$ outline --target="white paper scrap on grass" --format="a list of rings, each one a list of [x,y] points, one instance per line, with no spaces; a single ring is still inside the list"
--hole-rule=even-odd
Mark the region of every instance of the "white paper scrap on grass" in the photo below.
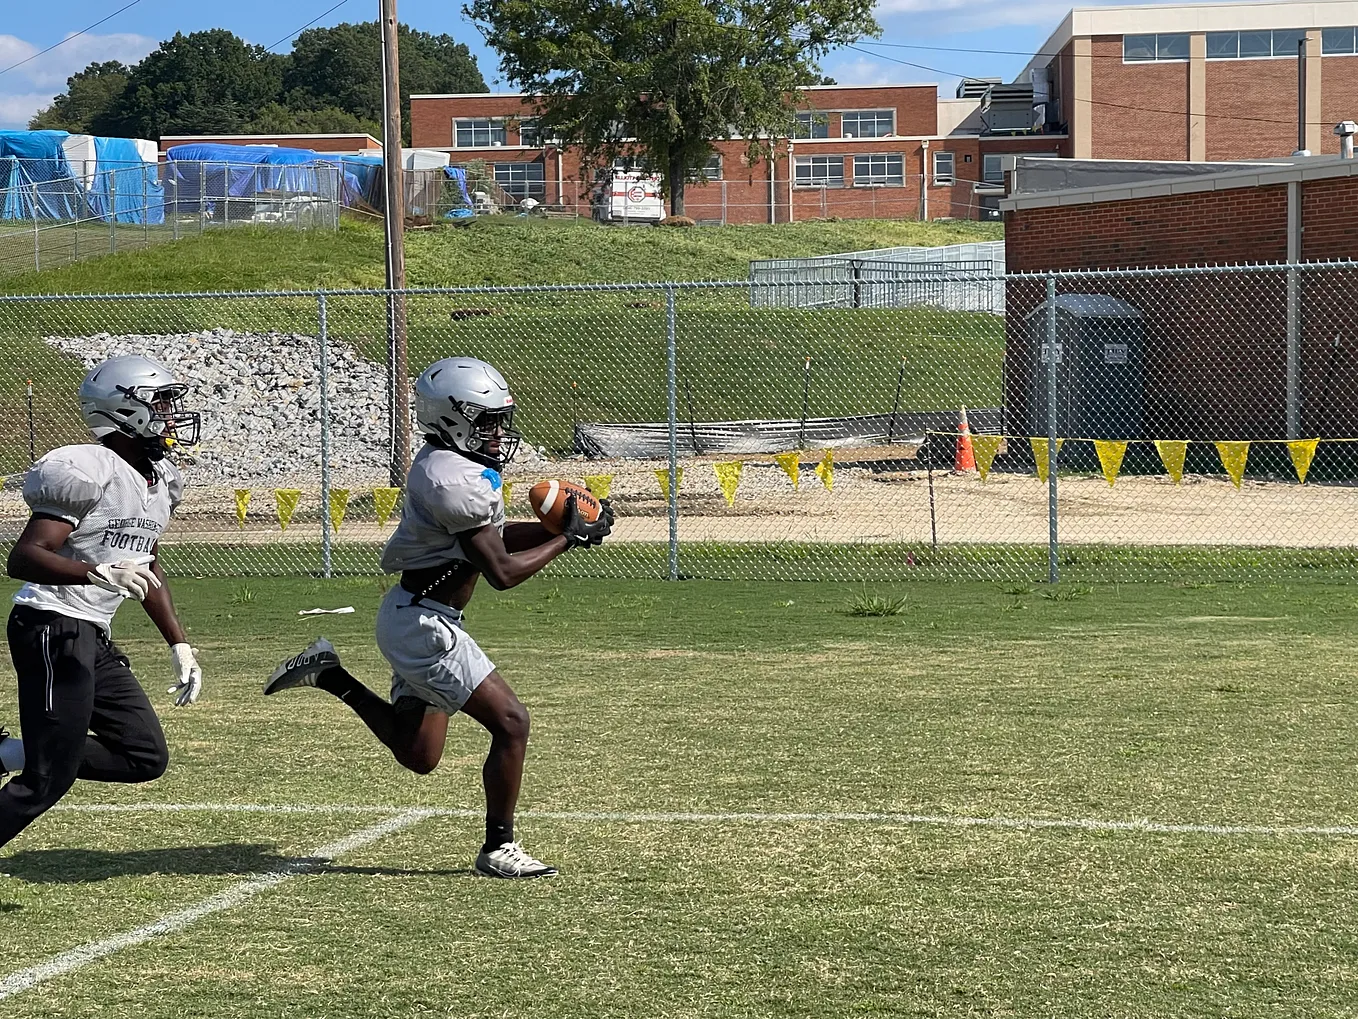
[[[302,616],[325,614],[350,614],[355,612],[355,608],[352,605],[339,608],[331,609],[319,608],[315,608],[304,610],[299,610],[297,615]]]

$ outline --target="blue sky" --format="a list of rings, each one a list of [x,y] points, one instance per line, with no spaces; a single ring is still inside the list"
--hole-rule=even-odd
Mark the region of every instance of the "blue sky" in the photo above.
[[[844,50],[825,60],[825,71],[843,83],[939,82],[950,95],[958,75],[999,75],[1008,80],[1026,64],[1026,56],[980,50],[1030,52],[1041,45],[1068,9],[1069,3],[984,0],[881,0],[877,16],[884,29],[880,43],[959,49],[955,52],[864,44],[874,55]],[[256,44],[271,45],[330,8],[338,0],[235,0],[231,3],[167,3],[162,0],[142,0],[102,25],[0,76],[0,128],[24,127],[29,117],[64,89],[65,77],[95,60],[117,59],[133,63],[173,33],[223,27]],[[57,5],[9,0],[0,29],[0,68],[8,67],[106,17],[130,0],[67,0]],[[471,46],[489,86],[497,87],[498,63],[459,12],[461,4],[453,0],[399,0],[400,19],[423,31],[449,34]],[[318,23],[324,24],[375,19],[379,0],[349,0]],[[891,58],[921,64],[944,73],[893,63]],[[288,42],[274,48],[286,52]]]

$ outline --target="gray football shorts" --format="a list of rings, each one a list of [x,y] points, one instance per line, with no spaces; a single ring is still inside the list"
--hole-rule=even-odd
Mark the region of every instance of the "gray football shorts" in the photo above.
[[[396,583],[386,594],[379,609],[376,625],[376,644],[393,669],[391,700],[393,704],[403,697],[417,698],[435,710],[453,715],[462,708],[473,693],[495,667],[475,641],[463,628],[461,611],[428,599],[417,601],[414,595]]]

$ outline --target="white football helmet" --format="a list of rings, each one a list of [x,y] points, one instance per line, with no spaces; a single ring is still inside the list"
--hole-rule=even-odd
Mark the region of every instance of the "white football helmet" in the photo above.
[[[439,444],[479,459],[499,464],[509,463],[521,442],[521,434],[512,429],[515,405],[507,383],[499,371],[484,361],[466,357],[450,357],[433,362],[415,382],[415,408],[417,424],[424,435]],[[498,453],[493,455],[486,451],[489,443],[496,438],[500,441]]]
[[[195,445],[199,440],[202,422],[199,413],[184,410],[183,400],[188,391],[187,385],[178,380],[168,368],[145,356],[125,355],[106,360],[91,370],[80,385],[78,396],[82,417],[95,437],[101,440],[111,435],[122,434],[142,441],[149,457],[154,460],[161,459],[174,445]]]

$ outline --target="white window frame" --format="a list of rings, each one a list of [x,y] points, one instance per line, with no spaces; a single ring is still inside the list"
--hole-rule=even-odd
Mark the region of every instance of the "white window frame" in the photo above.
[[[1278,37],[1292,35],[1294,43],[1298,34],[1305,39],[1306,29],[1261,29],[1259,30],[1233,30],[1207,33],[1209,49],[1206,59],[1210,61],[1289,59],[1295,60],[1297,56],[1296,46],[1284,44],[1280,50]],[[1269,36],[1269,54],[1240,55],[1240,37],[1245,34]],[[1234,53],[1212,55],[1210,49],[1213,35],[1217,37],[1235,36]],[[1352,50],[1347,53],[1324,53],[1322,36],[1322,56],[1333,56],[1354,55]],[[1353,31],[1346,26],[1332,26],[1332,29]]]
[[[803,188],[843,188],[845,184],[844,165],[845,157],[839,154],[823,156],[794,156],[794,187]],[[834,175],[830,172],[837,162],[839,175]],[[824,169],[824,173],[818,174],[817,169]]]
[[[981,182],[985,184],[1004,184],[1004,179],[1003,159],[1006,154],[996,153],[982,153],[982,165]],[[997,176],[992,177],[991,172],[988,168],[993,160],[999,167]]]
[[[1333,26],[1322,30],[1322,57],[1329,57],[1358,55],[1358,48],[1352,41],[1349,49],[1340,51],[1325,51],[1324,32],[1349,32],[1351,40],[1358,35],[1358,29],[1352,26]]]
[[[453,118],[453,148],[483,148],[502,147],[506,141],[505,119],[492,117],[477,117],[473,118]],[[467,129],[471,134],[470,144],[463,144],[459,140],[460,125],[468,125]],[[478,143],[478,134],[484,130],[485,143]]]
[[[526,117],[518,119],[519,143],[522,147],[534,148],[544,148],[547,140],[543,137],[540,118],[536,117]],[[532,140],[526,140],[525,135],[531,135]]]
[[[1124,64],[1137,64],[1163,62],[1172,62],[1181,63],[1188,62],[1191,56],[1191,33],[1125,33],[1123,37],[1122,58]],[[1129,38],[1153,39],[1152,47],[1154,51],[1150,57],[1127,58],[1127,42]],[[1162,37],[1166,39],[1183,39],[1189,46],[1181,56],[1160,56],[1160,41]]]
[[[545,167],[541,161],[506,161],[492,163],[492,174],[497,185],[507,194],[520,199],[527,197],[539,198],[546,195]],[[511,179],[502,179],[501,169],[512,171],[505,175]],[[536,176],[529,173],[529,167],[537,169]]]
[[[947,186],[956,184],[956,160],[954,151],[938,150],[932,153],[933,158],[932,167],[932,178],[934,186]],[[940,163],[947,163],[947,170],[944,174],[940,172]]]
[[[904,174],[905,166],[903,153],[859,153],[853,156],[853,187],[904,187]],[[860,179],[860,160],[868,161],[869,172],[864,175],[867,179]],[[874,163],[882,160],[885,168],[880,175],[875,172]],[[893,174],[890,168],[893,160],[899,167],[899,174]]]
[[[805,140],[828,139],[829,114],[823,111],[813,110],[809,111],[798,111],[795,116],[796,120],[793,134],[794,140]]]
[[[724,163],[722,153],[713,153],[703,166],[690,168],[688,182],[698,184],[716,182],[723,180]]]
[[[841,138],[879,138],[894,137],[896,128],[896,111],[892,109],[867,109],[841,112],[840,133]],[[860,125],[863,117],[873,116],[874,131],[886,118],[887,131],[870,134],[863,134],[860,130],[849,134],[848,127],[849,120],[854,120]]]

